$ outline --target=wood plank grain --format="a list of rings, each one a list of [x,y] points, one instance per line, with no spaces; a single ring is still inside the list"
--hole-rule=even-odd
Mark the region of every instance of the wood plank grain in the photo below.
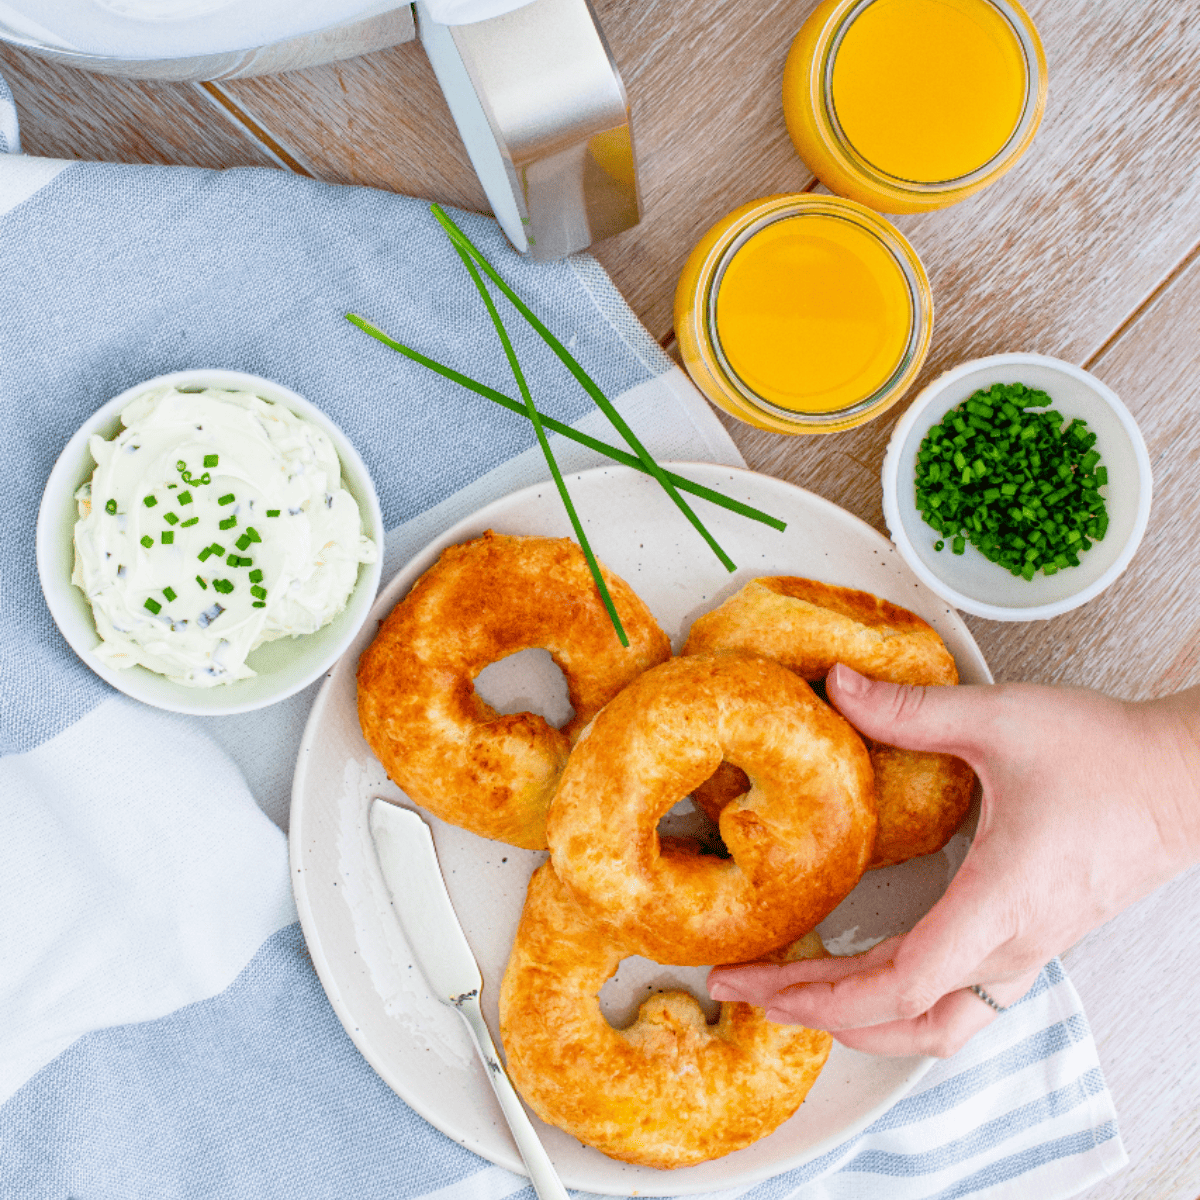
[[[210,98],[190,85],[153,83],[94,75],[44,60],[15,47],[0,43],[0,71],[11,88],[19,115],[22,147],[27,154],[56,158],[221,167],[278,165],[266,148],[216,107]]]
[[[1062,958],[1084,1006],[1094,1034],[1103,1072],[1117,1108],[1119,1129],[1131,1162],[1125,1169],[1084,1192],[1079,1200],[1193,1200],[1200,1191],[1200,991],[1194,985],[1200,977],[1200,943],[1189,934],[1200,914],[1200,871],[1197,867],[1087,936]]]
[[[412,42],[355,59],[277,76],[223,81],[215,86],[288,148],[313,175],[330,182],[376,186],[482,212],[490,211],[431,67],[419,43]]]
[[[1028,6],[1044,38],[1050,63],[1050,96],[1046,119],[1026,158],[994,186],[950,210],[895,219],[930,270],[936,313],[931,356],[914,390],[959,361],[1002,351],[1030,349],[1083,364],[1104,345],[1200,240],[1200,172],[1187,165],[1200,161],[1200,110],[1192,81],[1200,76],[1200,28],[1171,0],[1127,6],[1101,0],[1066,4],[1038,0]],[[751,466],[812,488],[883,530],[877,473],[888,436],[904,407],[903,401],[893,412],[866,426],[832,438],[790,438],[742,429],[733,434]],[[1142,383],[1157,389],[1156,364],[1149,363]],[[1191,337],[1191,327],[1164,333],[1178,340]]]
[[[1111,588],[1091,602],[1048,622],[1009,625],[967,618],[997,677],[1093,686],[1129,698],[1148,698],[1200,683],[1200,485],[1200,444],[1195,431],[1200,405],[1200,256],[1198,252],[1154,301],[1090,366],[1128,405],[1146,440],[1154,476],[1154,498],[1148,531],[1128,570]]]

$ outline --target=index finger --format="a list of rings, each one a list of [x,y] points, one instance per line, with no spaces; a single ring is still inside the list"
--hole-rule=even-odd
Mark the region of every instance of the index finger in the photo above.
[[[984,893],[973,886],[973,876],[965,862],[944,896],[912,931],[875,948],[882,953],[875,957],[863,956],[861,969],[830,981],[791,983],[779,992],[771,1008],[796,1023],[831,1031],[860,1028],[899,1020],[911,1020],[932,1008],[940,998],[971,980],[976,969],[1003,937]]]

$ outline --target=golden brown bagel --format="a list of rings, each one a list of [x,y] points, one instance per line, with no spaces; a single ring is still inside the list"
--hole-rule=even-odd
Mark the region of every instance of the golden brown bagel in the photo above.
[[[752,959],[792,941],[815,926],[856,885],[870,857],[876,822],[872,771],[866,749],[851,727],[794,674],[768,659],[721,654],[674,659],[646,672],[608,703],[575,746],[551,804],[546,830],[556,872],[593,921],[632,951],[665,964],[700,965]],[[747,795],[723,808],[718,823],[730,860],[701,855],[693,845],[657,835],[659,818],[712,774],[724,758],[744,769],[754,785]]]
[[[755,579],[714,611],[696,619],[683,650],[683,655],[721,651],[760,654],[778,661],[809,681],[823,679],[838,661],[874,680],[927,686],[954,685],[959,681],[954,661],[938,634],[915,614],[867,593],[794,577]],[[961,823],[970,804],[975,775],[965,763],[950,755],[901,749],[865,739],[875,771],[879,826],[870,869],[890,865],[941,849]],[[722,806],[747,790],[745,775],[727,763],[693,793],[693,799],[714,821]]]
[[[482,537],[447,549],[390,614],[358,662],[358,712],[364,736],[392,778],[414,800],[439,817],[485,836],[530,849],[545,848],[545,812],[573,741],[600,708],[633,678],[670,655],[669,640],[625,581],[603,572],[631,645],[623,649],[600,599],[580,548],[568,539],[504,536],[488,531]],[[564,674],[575,716],[560,731],[532,712],[500,715],[476,694],[472,681],[488,664],[532,646],[546,649]]]
[[[769,1022],[760,1010],[743,1003],[723,1003],[718,1024],[710,1027],[696,1000],[681,990],[656,994],[643,1003],[632,1026],[616,1031],[601,1013],[597,994],[628,952],[589,922],[546,862],[533,876],[500,993],[501,1033],[511,1078],[531,1108],[543,1119],[615,1159],[658,1168],[675,1168],[713,1159],[742,1148],[773,1131],[800,1106],[829,1055],[832,1040],[827,1033]]]

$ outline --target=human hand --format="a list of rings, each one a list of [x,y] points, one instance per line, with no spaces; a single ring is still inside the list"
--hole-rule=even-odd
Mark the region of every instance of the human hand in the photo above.
[[[867,736],[895,746],[953,753],[971,764],[982,784],[982,812],[973,844],[943,897],[909,933],[888,939],[862,955],[782,964],[751,964],[717,967],[708,976],[713,999],[746,1001],[764,1009],[771,1020],[825,1029],[850,1048],[881,1054],[952,1055],[997,1014],[966,987],[978,983],[1003,1006],[1026,994],[1043,964],[1094,928],[1200,860],[1200,688],[1143,704],[1120,701],[1083,689],[1018,684],[922,688],[872,682],[839,663],[827,680],[827,693],[834,706]]]

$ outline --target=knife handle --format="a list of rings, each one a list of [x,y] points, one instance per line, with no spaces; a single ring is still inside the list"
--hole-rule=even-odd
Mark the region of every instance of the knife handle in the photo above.
[[[461,1000],[456,1006],[469,1029],[528,1173],[533,1189],[540,1200],[569,1200],[569,1196],[543,1146],[500,1060],[490,1032],[481,1012],[478,997]]]

